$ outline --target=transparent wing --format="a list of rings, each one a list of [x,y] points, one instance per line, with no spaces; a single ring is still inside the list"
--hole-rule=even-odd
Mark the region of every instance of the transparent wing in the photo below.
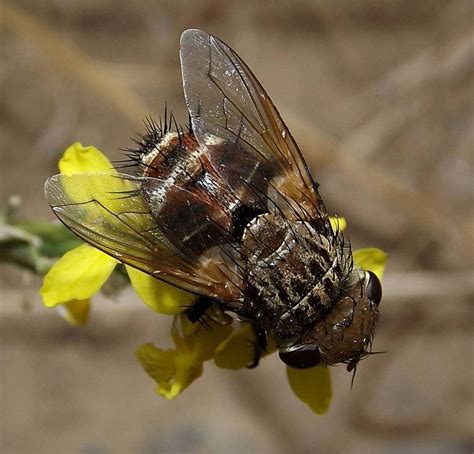
[[[224,245],[208,249],[203,248],[198,255],[193,244],[173,241],[173,232],[179,233],[179,222],[186,223],[188,230],[201,232],[204,224],[199,216],[199,205],[192,203],[192,194],[174,186],[173,191],[179,191],[183,198],[188,201],[186,217],[182,219],[174,219],[170,217],[158,218],[152,213],[153,209],[143,196],[143,185],[159,194],[162,189],[163,181],[153,178],[134,178],[127,175],[100,173],[86,173],[69,176],[55,175],[46,182],[45,193],[48,201],[57,217],[71,230],[83,240],[124,263],[171,284],[192,292],[226,300],[237,300],[241,297],[239,263],[231,248]],[[194,243],[205,239],[197,234],[194,238]]]
[[[243,148],[247,153],[245,170],[250,166],[255,174],[260,174],[269,181],[269,194],[278,201],[279,208],[286,212],[287,217],[294,213],[301,217],[325,217],[325,210],[306,164],[292,136],[266,92],[248,67],[232,49],[217,38],[199,30],[192,29],[184,32],[181,37],[181,49],[180,53],[185,96],[191,119],[193,130],[201,146],[206,147],[211,158],[225,178],[240,174],[247,182],[247,176],[242,170],[242,160],[231,156],[225,159],[219,151],[226,148],[228,155],[232,149],[241,155]]]

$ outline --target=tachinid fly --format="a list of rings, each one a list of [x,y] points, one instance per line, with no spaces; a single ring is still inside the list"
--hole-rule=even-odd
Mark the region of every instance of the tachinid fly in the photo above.
[[[166,113],[164,126],[148,120],[147,131],[129,157],[138,163],[139,172],[135,176],[119,174],[124,191],[105,191],[104,186],[117,187],[117,176],[102,174],[56,175],[47,181],[46,196],[57,217],[80,238],[124,263],[200,296],[188,311],[189,320],[196,321],[214,304],[253,326],[256,336],[254,367],[265,350],[268,336],[272,337],[279,349],[281,359],[291,367],[306,368],[321,364],[347,363],[349,370],[354,369],[360,359],[369,354],[379,312],[381,286],[378,277],[353,265],[350,245],[339,231],[333,232],[325,207],[298,147],[268,95],[248,67],[232,49],[217,38],[199,30],[187,30],[182,34],[180,55],[185,96],[190,118],[189,130],[171,128]]]

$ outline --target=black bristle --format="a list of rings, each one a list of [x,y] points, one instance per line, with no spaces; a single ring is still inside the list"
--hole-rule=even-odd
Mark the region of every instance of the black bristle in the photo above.
[[[189,133],[193,133],[193,129],[191,115],[188,111],[188,120],[187,129]]]
[[[166,134],[168,131],[168,117],[167,102],[165,101],[164,119],[164,133]]]
[[[172,110],[168,108],[167,102],[164,103],[164,115],[159,117],[158,122],[148,115],[144,121],[144,133],[137,133],[137,137],[129,139],[133,142],[134,146],[119,149],[124,153],[126,159],[118,160],[114,161],[116,169],[130,168],[143,166],[142,156],[151,152],[161,141],[165,135],[174,130],[178,133],[180,146],[183,146],[182,137],[181,137],[184,132],[183,128],[179,126]],[[191,124],[191,120],[189,116],[189,124],[186,129],[192,133]]]

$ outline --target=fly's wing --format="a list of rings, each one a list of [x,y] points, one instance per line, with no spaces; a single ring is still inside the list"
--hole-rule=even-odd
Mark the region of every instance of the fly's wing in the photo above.
[[[190,115],[193,130],[201,147],[206,148],[208,156],[224,179],[234,183],[234,190],[239,191],[238,185],[253,188],[253,181],[267,182],[266,194],[274,206],[268,207],[283,212],[287,218],[322,218],[327,225],[327,215],[306,164],[292,136],[266,92],[248,67],[232,49],[217,38],[199,30],[191,29],[182,33],[180,55],[185,96]],[[235,182],[238,175],[239,183]]]
[[[180,247],[173,245],[172,234],[179,235],[179,222],[185,223],[188,230],[198,232],[203,230],[203,220],[199,213],[200,205],[193,202],[192,194],[181,188],[173,186],[173,191],[181,196],[187,203],[186,219],[175,219],[171,217],[158,218],[152,213],[150,205],[144,197],[144,186],[150,194],[162,194],[164,181],[154,178],[135,178],[128,175],[100,173],[86,173],[69,176],[63,175],[55,175],[46,182],[45,193],[48,201],[57,217],[72,231],[86,242],[124,263],[162,280],[191,292],[229,301],[238,300],[241,295],[241,282],[238,259],[233,255],[232,248],[227,249],[226,245],[212,248],[200,248],[196,253],[196,242],[208,240],[203,235],[194,235],[194,244],[182,243]]]

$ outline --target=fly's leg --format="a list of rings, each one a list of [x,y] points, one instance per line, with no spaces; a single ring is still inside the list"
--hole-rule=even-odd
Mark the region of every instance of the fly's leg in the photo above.
[[[262,356],[266,352],[267,346],[267,334],[265,330],[261,326],[257,324],[251,324],[255,334],[255,343],[253,344],[254,350],[253,355],[253,359],[251,363],[247,365],[247,368],[253,368],[257,367]]]
[[[203,296],[199,296],[195,302],[184,312],[190,322],[194,323],[198,322],[202,322],[207,310],[212,306],[213,300],[209,298]]]

